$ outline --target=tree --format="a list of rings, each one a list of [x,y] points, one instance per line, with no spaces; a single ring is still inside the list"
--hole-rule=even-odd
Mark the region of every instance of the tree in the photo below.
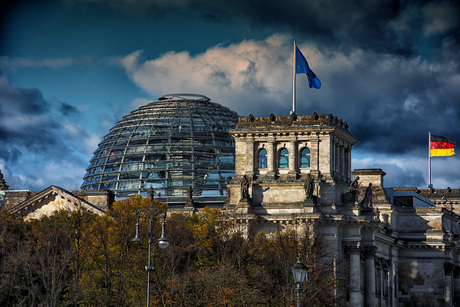
[[[59,211],[52,216],[25,222],[3,212],[1,231],[3,238],[8,238],[4,245],[5,249],[2,258],[2,264],[3,280],[10,288],[2,287],[6,294],[1,298],[6,300],[9,304],[58,306],[64,302],[72,274],[71,266],[73,254],[72,248],[73,232],[69,223],[70,213],[65,211]]]
[[[30,277],[29,283],[31,286],[39,284],[41,286],[36,288],[31,287],[36,293],[38,299],[38,303],[48,306],[59,306],[71,277],[72,247],[72,230],[69,224],[69,213],[65,211],[60,211],[49,217],[42,217],[40,220],[31,220],[31,230],[28,235],[30,236],[28,244],[33,244],[36,246],[31,246],[32,254],[31,261],[24,261],[23,264],[28,271],[26,275]]]
[[[334,306],[339,300],[334,291],[341,283],[333,269],[341,264],[332,263],[321,237],[315,236],[308,226],[303,234],[296,229],[279,231],[270,235],[260,232],[252,240],[239,230],[231,220],[216,209],[205,208],[197,214],[170,214],[166,222],[166,231],[171,245],[164,251],[153,243],[152,259],[155,270],[152,275],[151,300],[157,306],[291,306],[295,300],[294,286],[291,270],[299,254],[309,269],[308,287],[303,287],[304,306]],[[40,305],[53,306],[135,306],[146,304],[146,273],[144,268],[147,263],[148,241],[133,242],[136,222],[135,210],[152,206],[156,210],[165,209],[166,205],[136,195],[126,200],[114,203],[112,208],[102,217],[85,211],[67,212],[58,212],[52,216],[30,221],[23,221],[0,211],[0,305],[36,306]],[[161,224],[157,219],[153,224],[153,237],[161,235]],[[140,222],[140,235],[146,238],[146,222],[143,218]]]
[[[29,257],[30,252],[27,249],[25,242],[26,235],[28,231],[28,225],[20,219],[16,219],[13,215],[1,209],[0,214],[0,306],[6,306],[9,304],[26,304],[28,299],[24,299],[27,293],[26,279],[20,261],[20,259]]]

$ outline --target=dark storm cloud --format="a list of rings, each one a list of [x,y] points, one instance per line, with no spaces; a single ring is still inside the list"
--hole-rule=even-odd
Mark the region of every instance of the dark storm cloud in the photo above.
[[[63,115],[68,116],[79,114],[79,112],[77,108],[68,104],[64,103],[61,103],[59,110]]]
[[[21,152],[15,147],[11,147],[8,145],[6,146],[4,146],[0,154],[0,158],[4,159],[4,160],[10,162],[8,163],[16,164],[21,156]],[[5,129],[0,129],[0,134],[3,134],[5,131]]]
[[[22,189],[26,187],[33,190],[41,190],[52,184],[58,183],[62,186],[75,188],[75,184],[79,182],[86,163],[79,152],[85,145],[81,140],[89,137],[86,131],[75,126],[65,119],[61,114],[72,116],[79,113],[76,109],[64,103],[53,103],[46,100],[38,89],[26,89],[12,85],[5,77],[0,77],[0,143],[4,145],[0,151],[0,166],[11,189]]]
[[[9,163],[14,163],[18,161],[23,153],[26,152],[38,155],[37,161],[48,157],[61,158],[70,152],[67,147],[63,142],[63,129],[59,122],[54,119],[50,111],[51,106],[43,97],[40,91],[36,89],[26,89],[14,86],[5,78],[0,78],[0,132],[0,141],[4,144],[8,144],[0,153],[0,158],[5,159]]]
[[[310,114],[314,111],[321,113],[333,113],[349,123],[352,133],[361,139],[357,147],[370,151],[393,154],[406,152],[415,148],[425,148],[427,144],[427,136],[428,132],[450,136],[460,140],[460,127],[457,123],[460,116],[460,95],[458,63],[446,60],[441,62],[431,63],[418,57],[409,58],[401,56],[360,51],[353,55],[340,56],[336,55],[323,60],[316,72],[324,84],[319,92],[300,92],[299,101],[310,101],[308,105],[299,107],[301,113]],[[344,61],[348,64],[340,66]]]
[[[370,49],[381,52],[405,55],[413,55],[436,56],[427,50],[434,48],[455,53],[460,44],[460,6],[459,1],[429,1],[365,0],[346,1],[330,0],[293,0],[289,1],[275,0],[267,2],[240,0],[223,0],[219,1],[209,0],[140,0],[135,2],[126,0],[102,1],[97,2],[79,1],[80,4],[110,8],[118,13],[129,14],[154,14],[155,18],[160,17],[172,12],[185,15],[195,11],[208,21],[224,23],[234,23],[239,20],[244,20],[255,28],[279,30],[293,30],[298,40],[302,39],[321,43],[325,47],[340,48],[345,51],[354,48]]]
[[[0,78],[0,127],[3,133],[0,136],[0,140],[6,142],[21,144],[24,148],[39,149],[46,150],[45,142],[51,145],[56,142],[47,131],[52,131],[57,128],[56,122],[50,120],[47,116],[48,103],[44,100],[40,91],[36,89],[24,89],[16,87],[10,84],[6,78]]]
[[[359,48],[407,56],[414,55],[422,55],[426,57],[436,57],[432,52],[433,48],[455,53],[460,45],[460,6],[458,1],[426,1],[364,0],[350,1],[320,0],[272,1],[262,4],[256,1],[232,0],[230,1],[190,1],[190,7],[196,7],[201,11],[216,15],[215,20],[229,20],[237,16],[249,21],[254,27],[258,27],[283,29],[285,27],[294,31],[298,40],[314,41],[326,48],[339,48],[344,51]]]
[[[392,187],[400,187],[405,186],[409,183],[416,187],[424,188],[426,184],[426,179],[420,170],[410,167],[404,169],[394,164],[384,163],[380,163],[382,164],[377,163],[374,167],[383,169],[387,174],[384,178],[385,182],[390,182]]]
[[[351,44],[357,47],[369,47],[390,50],[395,50],[399,52],[408,52],[409,47],[402,44],[388,44],[389,40],[395,42],[395,33],[387,23],[397,17],[401,9],[400,5],[396,4],[392,1],[302,1],[271,1],[265,5],[252,1],[226,1],[225,5],[213,10],[217,14],[230,18],[230,16],[240,16],[250,21],[253,26],[287,26],[309,38],[316,41],[322,41],[328,44],[339,44],[345,46]],[[202,5],[212,11],[213,7],[209,2]]]

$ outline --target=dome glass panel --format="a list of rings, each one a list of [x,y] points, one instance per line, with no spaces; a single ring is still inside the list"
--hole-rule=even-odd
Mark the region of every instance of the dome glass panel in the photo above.
[[[112,128],[99,145],[90,161],[81,190],[112,190],[119,200],[134,194],[147,196],[152,188],[156,198],[162,201],[172,203],[182,203],[186,201],[188,187],[192,187],[194,201],[223,201],[226,196],[226,185],[234,175],[234,141],[227,131],[236,125],[238,118],[237,113],[225,107],[211,101],[206,96],[187,94],[174,94],[161,97],[158,101],[143,106],[127,115]]]

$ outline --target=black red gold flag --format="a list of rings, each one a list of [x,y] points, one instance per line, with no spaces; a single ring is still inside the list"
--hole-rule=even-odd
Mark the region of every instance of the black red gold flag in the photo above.
[[[455,147],[455,140],[446,137],[435,135],[431,135],[430,146],[430,156],[448,156],[455,155],[454,149]]]

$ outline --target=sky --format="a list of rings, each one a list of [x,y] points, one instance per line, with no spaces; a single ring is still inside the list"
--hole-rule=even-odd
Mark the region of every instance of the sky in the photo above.
[[[69,190],[79,189],[93,153],[111,127],[132,111],[166,94],[177,93],[202,94],[244,116],[289,115],[292,108],[292,64],[294,39],[321,82],[321,89],[310,89],[305,74],[296,76],[297,114],[303,115],[331,113],[349,124],[351,134],[360,139],[352,150],[352,169],[380,168],[388,174],[384,177],[384,187],[426,187],[428,183],[428,132],[460,141],[460,1],[310,0],[270,1],[228,0],[2,0],[0,6],[0,169],[10,189],[40,191],[53,184]],[[431,178],[434,188],[460,188],[460,145],[456,147],[457,155],[431,158]]]

